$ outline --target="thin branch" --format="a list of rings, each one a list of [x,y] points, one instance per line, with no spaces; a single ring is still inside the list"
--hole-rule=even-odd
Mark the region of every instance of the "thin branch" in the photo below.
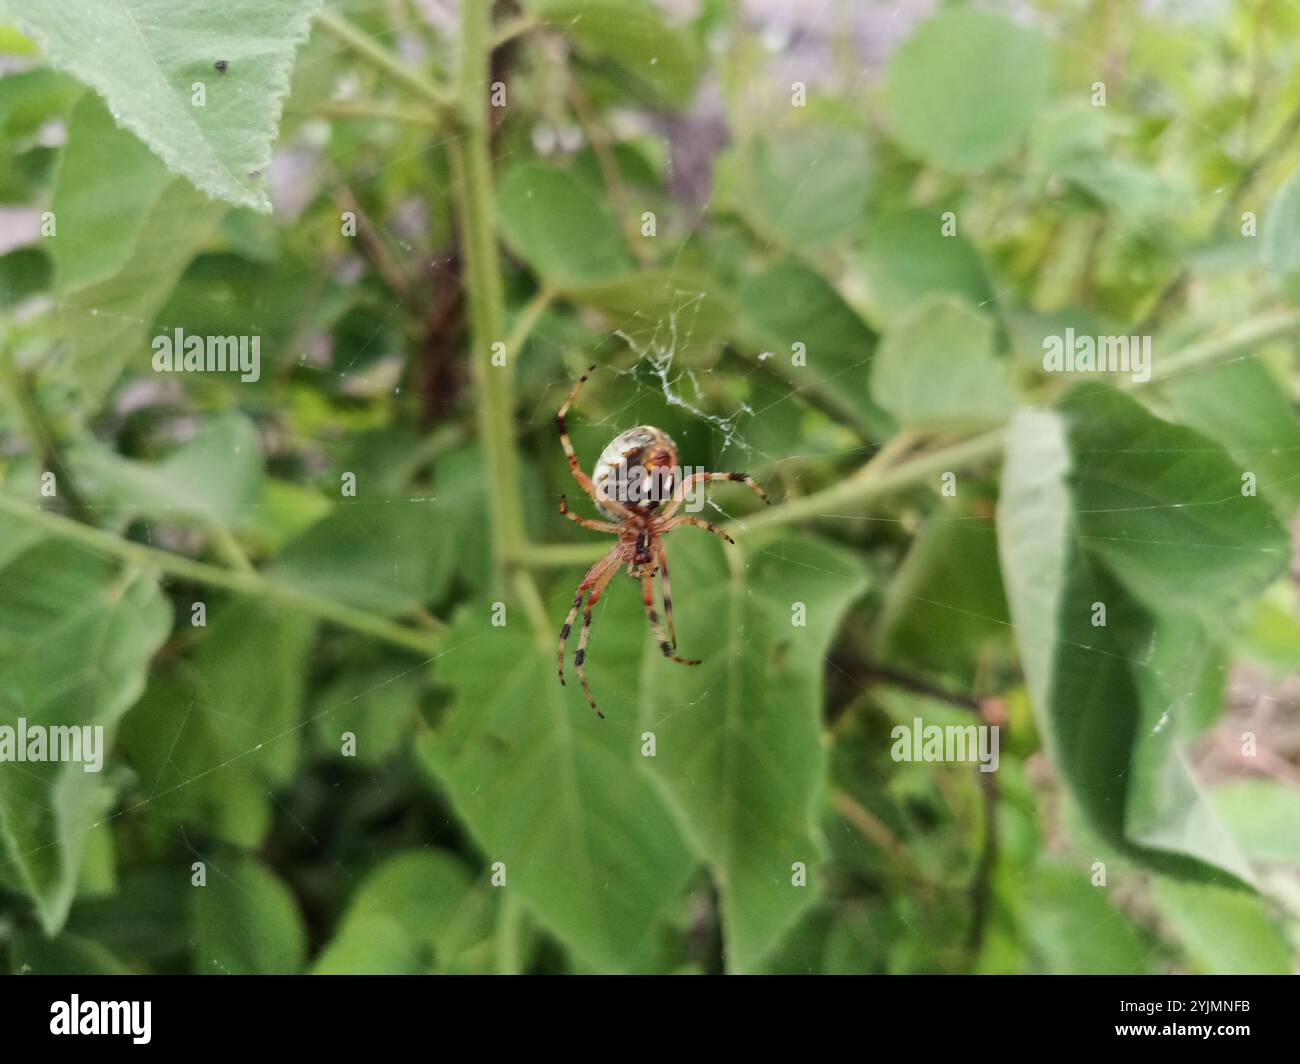
[[[494,51],[514,39],[540,27],[543,23],[533,15],[520,15],[504,21],[497,27],[492,37],[491,46]]]
[[[270,580],[255,571],[230,570],[124,539],[117,535],[20,501],[0,492],[0,512],[41,529],[51,535],[77,543],[94,552],[118,558],[126,562],[159,570],[176,578],[236,593],[265,599],[430,657],[439,653],[442,641],[432,634],[411,629],[370,613],[341,604],[304,590]]]
[[[454,110],[454,99],[448,91],[408,67],[366,33],[341,16],[329,11],[323,11],[317,16],[316,24],[350,50],[394,82],[429,103],[441,117],[450,117]]]
[[[22,422],[24,431],[38,456],[55,475],[57,488],[67,502],[69,510],[79,518],[83,518],[89,511],[77,488],[76,483],[56,435],[40,407],[31,378],[18,367],[11,348],[0,335],[0,381],[9,392]]]
[[[315,109],[312,113],[319,117],[344,120],[353,119],[369,121],[388,121],[428,128],[438,128],[443,124],[436,113],[410,108],[391,107],[380,104],[363,102],[355,103],[341,101],[323,105]]]
[[[512,362],[520,352],[535,328],[542,315],[552,304],[556,297],[556,292],[544,287],[522,308],[506,341],[507,359]]]
[[[982,795],[983,827],[983,841],[971,888],[971,904],[972,914],[967,937],[967,946],[972,962],[977,960],[984,940],[992,897],[992,878],[996,868],[999,844],[998,821],[998,807],[1000,795],[995,773],[986,773],[979,770],[978,775]]]

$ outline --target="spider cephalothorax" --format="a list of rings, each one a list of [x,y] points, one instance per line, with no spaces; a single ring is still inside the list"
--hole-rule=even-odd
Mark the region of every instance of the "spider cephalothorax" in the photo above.
[[[584,609],[582,630],[574,660],[586,698],[599,716],[603,717],[593,698],[585,675],[585,656],[594,607],[620,566],[626,564],[629,574],[641,577],[643,605],[664,656],[680,664],[697,665],[700,660],[677,657],[667,557],[662,544],[663,536],[680,525],[695,525],[734,543],[724,530],[691,515],[675,516],[692,484],[716,479],[743,482],[767,502],[765,491],[746,473],[695,472],[683,477],[677,463],[678,448],[667,434],[652,426],[638,426],[619,434],[602,452],[591,478],[582,470],[568,435],[565,418],[580,389],[591,373],[590,368],[575,384],[556,417],[562,443],[574,478],[610,521],[594,521],[568,511],[566,497],[561,497],[560,513],[586,528],[618,535],[618,543],[588,570],[576,593],[560,634],[558,653],[559,679],[564,684],[563,658],[566,642],[579,609]],[[657,573],[662,579],[663,608],[669,629],[666,637],[654,604],[653,581]]]

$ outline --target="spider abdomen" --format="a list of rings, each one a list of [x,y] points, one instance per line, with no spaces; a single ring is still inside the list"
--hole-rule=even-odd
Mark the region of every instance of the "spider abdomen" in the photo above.
[[[651,513],[671,499],[677,478],[677,449],[673,440],[663,431],[653,426],[637,426],[621,433],[604,448],[596,464],[591,478],[598,495],[597,504],[608,516],[617,516],[616,511],[601,505],[601,499],[614,500],[634,509]]]

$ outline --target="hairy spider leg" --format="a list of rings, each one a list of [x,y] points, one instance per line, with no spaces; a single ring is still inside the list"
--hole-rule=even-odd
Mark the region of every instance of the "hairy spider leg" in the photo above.
[[[597,706],[587,681],[585,667],[586,647],[591,631],[593,608],[619,567],[615,563],[598,577],[587,600],[584,610],[583,624],[575,657],[575,664],[583,691],[591,707],[601,719],[604,715]]]
[[[599,580],[606,570],[612,573],[622,562],[621,549],[616,546],[589,569],[578,587],[570,610],[561,629],[557,651],[557,666],[561,685],[565,685],[563,656],[568,637],[586,592]]]
[[[655,544],[655,554],[662,577],[662,597],[670,641],[674,651],[677,646],[675,632],[668,562],[665,550],[660,539],[656,535]]]
[[[688,515],[681,515],[672,518],[657,527],[656,531],[660,534],[666,533],[683,524],[702,528],[720,537],[729,543],[734,544],[734,540],[729,534],[719,527],[701,519]]]
[[[697,472],[684,478],[665,510],[660,516],[664,519],[671,518],[685,500],[687,490],[694,481],[732,481],[744,484],[756,493],[767,505],[771,504],[765,490],[748,474],[736,472]]]
[[[566,495],[560,495],[560,513],[581,526],[595,531],[616,534],[621,532],[620,526],[609,522],[603,522],[583,517],[568,509]]]
[[[643,603],[650,623],[663,655],[673,661],[686,665],[697,665],[701,663],[700,659],[687,659],[675,655],[673,647],[666,638],[653,602],[653,572],[647,567],[642,570],[642,591]]]
[[[598,495],[594,484],[588,475],[582,470],[567,431],[566,416],[581,387],[589,378],[595,367],[594,364],[576,381],[568,396],[556,415],[556,423],[571,472],[582,489],[598,504],[612,510],[623,518],[631,518],[631,511],[616,499],[603,499]]]

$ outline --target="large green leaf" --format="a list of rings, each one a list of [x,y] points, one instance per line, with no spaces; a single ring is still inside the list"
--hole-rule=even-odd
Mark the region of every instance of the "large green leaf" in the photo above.
[[[1183,876],[1231,875],[1250,880],[1249,865],[1201,795],[1186,763],[1182,748],[1205,714],[1203,702],[1217,698],[1222,670],[1205,667],[1213,661],[1214,632],[1235,602],[1261,590],[1286,562],[1286,537],[1262,501],[1234,494],[1237,473],[1228,457],[1193,431],[1157,420],[1132,401],[1099,386],[1075,389],[1059,412],[1025,411],[1015,418],[1010,434],[998,519],[1003,572],[1024,669],[1041,732],[1070,792],[1104,840],[1144,863]],[[1097,602],[1106,607],[1105,626],[1093,625]]]
[[[697,79],[700,62],[699,49],[693,36],[684,29],[670,27],[653,5],[633,0],[526,0],[525,6],[545,23],[563,31],[585,56],[615,63],[662,100],[680,106],[689,102]]]
[[[723,156],[719,165],[718,183],[720,203],[744,217],[758,234],[777,243],[781,248],[810,253],[823,252],[828,246],[848,242],[862,227],[868,206],[870,172],[866,138],[860,130],[833,128],[807,129],[756,138],[746,151]]]
[[[821,842],[816,822],[826,771],[821,732],[824,659],[845,612],[866,585],[865,571],[851,554],[814,539],[790,535],[764,547],[737,570],[730,569],[718,542],[702,534],[676,538],[668,545],[681,654],[704,659],[699,667],[685,667],[666,661],[654,644],[643,639],[641,728],[656,734],[657,754],[647,764],[677,808],[694,846],[713,871],[721,888],[727,965],[733,971],[753,971],[812,899],[817,888]],[[807,868],[807,886],[794,886],[794,864]]]
[[[979,170],[1000,161],[1015,151],[1048,90],[1049,48],[1041,33],[988,10],[946,9],[927,21],[891,57],[886,79],[886,104],[893,135],[905,148],[933,165],[959,171]]]
[[[865,265],[870,284],[873,319],[888,325],[924,297],[939,293],[960,296],[973,306],[983,308],[992,303],[994,295],[986,270],[976,248],[958,231],[946,236],[942,211],[914,208],[894,212],[872,220],[867,230]]]
[[[1281,928],[1271,915],[1263,898],[1204,884],[1191,884],[1158,878],[1153,887],[1153,896],[1160,913],[1190,955],[1195,971],[1216,974],[1292,974],[1292,962]]]
[[[876,349],[876,335],[823,276],[792,258],[768,266],[744,280],[738,298],[742,314],[741,330],[746,347],[777,362],[777,371],[799,389],[808,388],[818,400],[842,411],[865,432],[883,435],[892,427],[890,419],[873,401],[870,394],[871,363]],[[802,344],[802,366],[797,363],[795,344]]]
[[[0,0],[0,7],[40,44],[50,59],[104,96],[116,119],[148,145],[174,173],[182,175],[209,196],[269,212],[265,178],[295,51],[304,38],[321,0],[229,0],[219,6],[178,4],[168,0],[48,0],[39,4]],[[204,104],[194,103],[197,82],[203,84]]]
[[[22,717],[32,726],[103,726],[105,759],[121,717],[142,692],[149,661],[170,629],[170,610],[151,573],[118,573],[115,563],[78,547],[33,535],[26,526],[0,519],[0,695],[0,724],[14,728]],[[116,796],[103,771],[89,772],[78,762],[13,763],[0,761],[0,836],[3,840],[5,879],[17,881],[34,902],[42,925],[51,935],[62,926],[75,893],[88,842]]]
[[[1291,291],[1300,275],[1300,171],[1291,175],[1275,193],[1263,221],[1263,256],[1278,284]]]
[[[1230,828],[1245,853],[1255,862],[1293,868],[1300,865],[1300,788],[1266,778],[1229,780],[1216,786],[1212,794],[1214,807]]]
[[[441,850],[416,850],[395,854],[367,876],[353,897],[336,934],[313,966],[317,974],[398,974],[461,970],[459,959],[465,948],[490,935],[488,885],[475,883],[471,871],[455,857]]]
[[[146,695],[124,721],[124,741],[140,780],[140,807],[163,824],[182,823],[199,824],[232,843],[251,846],[261,842],[270,824],[272,789],[288,782],[297,768],[302,739],[302,713],[307,662],[316,627],[303,615],[273,611],[252,600],[238,599],[209,612],[207,629],[190,670],[153,677]]]
[[[1077,534],[1150,609],[1187,612],[1214,628],[1246,597],[1261,591],[1285,569],[1290,550],[1287,536],[1263,498],[1242,495],[1242,469],[1223,450],[1198,432],[1151,417],[1141,406],[1099,385],[1071,391],[1066,406],[1074,461]]]
[[[435,499],[406,497],[344,498],[328,515],[287,546],[282,554],[265,572],[272,579],[324,595],[364,609],[391,615],[407,611],[441,593],[451,575],[446,566],[452,531],[444,508]]]
[[[160,462],[148,463],[126,459],[97,444],[75,452],[71,462],[78,472],[90,475],[103,502],[130,516],[143,516],[165,523],[230,528],[246,517],[248,509],[255,503],[262,473],[261,445],[256,429],[247,419],[234,414],[219,416],[205,423],[196,435]]]
[[[1049,864],[1034,869],[1027,884],[1023,924],[1024,932],[1043,962],[1043,970],[1050,974],[1133,974],[1149,971],[1149,949],[1139,930],[1121,908],[1113,904],[1105,889],[1093,886],[1081,869]]]
[[[516,891],[537,917],[581,955],[607,971],[631,968],[651,932],[673,906],[695,864],[653,783],[636,771],[640,741],[634,709],[611,699],[607,719],[599,720],[584,703],[570,668],[570,687],[561,689],[556,674],[554,633],[531,633],[520,606],[507,602],[507,625],[493,628],[491,602],[473,602],[458,613],[446,640],[450,650],[437,663],[437,677],[451,689],[455,700],[448,717],[418,747],[422,759],[446,789],[489,863],[504,862],[508,880],[501,890]],[[625,686],[632,686],[643,627],[602,617],[593,645],[593,657],[621,667]]]
[[[1209,369],[1172,378],[1162,387],[1183,422],[1219,443],[1236,459],[1242,469],[1256,474],[1258,490],[1278,504],[1290,507],[1300,505],[1300,419],[1279,381],[1256,359],[1239,359]]]
[[[920,430],[943,431],[1000,423],[1013,409],[1016,399],[1008,379],[1007,363],[993,355],[993,321],[953,297],[937,296],[922,300],[886,330],[872,368],[871,387],[874,400],[903,426]]]
[[[605,281],[632,268],[632,260],[615,219],[593,190],[569,171],[538,163],[529,163],[512,169],[500,182],[497,207],[502,231],[508,245],[547,281],[554,284]]]
[[[102,395],[125,367],[152,373],[152,354],[146,333],[187,264],[201,246],[225,208],[209,200],[185,181],[173,176],[139,140],[117,126],[101,102],[87,93],[74,109],[69,125],[68,140],[52,200],[57,234],[49,240],[60,318],[71,345],[72,369],[82,390],[92,401]]]
[[[306,954],[306,934],[297,904],[287,887],[271,872],[250,857],[231,860],[207,860],[206,885],[193,887],[195,971],[200,974],[296,974],[301,968]]]
[[[878,652],[884,662],[930,671],[949,672],[961,677],[961,689],[972,689],[986,664],[989,648],[1009,645],[1007,605],[997,553],[997,536],[991,520],[964,509],[946,508],[935,513],[923,527],[890,584],[879,623]]]

